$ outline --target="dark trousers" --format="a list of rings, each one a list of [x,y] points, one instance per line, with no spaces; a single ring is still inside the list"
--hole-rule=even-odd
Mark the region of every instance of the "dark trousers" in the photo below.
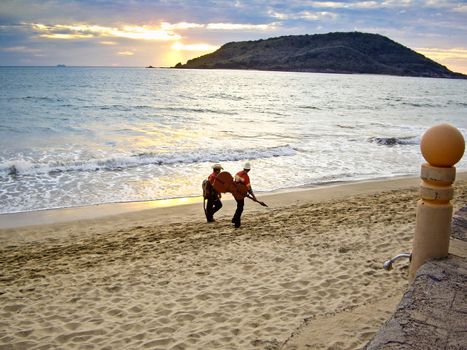
[[[213,221],[213,217],[216,212],[220,209],[222,208],[222,203],[220,199],[216,197],[212,198],[207,199],[206,214],[207,221]]]
[[[237,204],[237,208],[234,215],[231,222],[235,224],[235,227],[240,227],[241,223],[241,216],[243,211],[244,205],[244,199],[236,199]]]

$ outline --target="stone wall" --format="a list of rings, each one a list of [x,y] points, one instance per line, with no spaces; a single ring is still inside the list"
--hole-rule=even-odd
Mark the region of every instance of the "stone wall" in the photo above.
[[[384,350],[407,349],[434,350],[445,349],[454,350],[467,349],[467,218],[467,205],[453,217],[452,237],[451,246],[456,250],[450,250],[449,258],[430,261],[424,264],[418,271],[414,280],[405,293],[394,314],[384,325],[380,331],[363,349],[368,350]],[[450,252],[455,252],[456,256]]]

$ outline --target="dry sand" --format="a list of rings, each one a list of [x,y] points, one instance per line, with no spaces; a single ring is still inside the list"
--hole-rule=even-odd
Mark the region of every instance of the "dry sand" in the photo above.
[[[271,208],[264,208],[247,201],[241,229],[235,230],[229,223],[235,204],[228,199],[213,224],[205,224],[201,204],[161,208],[78,221],[0,230],[0,349],[358,349],[366,343],[390,315],[406,288],[407,262],[398,262],[392,272],[382,270],[383,261],[398,253],[411,251],[419,179],[412,178],[364,183],[357,183],[262,196]],[[455,208],[465,205],[467,196],[467,175],[457,174]]]

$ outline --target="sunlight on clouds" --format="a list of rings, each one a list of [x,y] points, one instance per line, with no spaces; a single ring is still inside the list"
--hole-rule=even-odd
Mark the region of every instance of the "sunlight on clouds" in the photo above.
[[[164,50],[158,54],[157,59],[160,61],[162,65],[169,66],[173,66],[180,62],[185,62],[188,60],[200,55],[216,51],[220,47],[218,46],[203,43],[191,44],[187,44],[180,42],[176,42],[170,46],[170,50]]]
[[[166,22],[162,22],[161,25],[161,29],[164,30],[179,30],[190,29],[203,28],[204,26],[205,25],[194,23],[182,22],[173,24]]]
[[[445,49],[447,50],[432,48],[417,48],[415,50],[425,56],[430,58],[434,60],[441,61],[449,59],[467,59],[467,49],[461,48]]]
[[[158,61],[160,65],[165,66],[173,66],[178,63],[181,62],[185,61],[187,59],[184,51],[176,50],[171,49],[173,50],[164,50],[156,54],[153,61]]]
[[[186,51],[213,51],[217,50],[220,46],[216,46],[207,44],[182,44],[184,43],[177,42],[172,45],[171,48],[175,50]]]
[[[132,39],[155,40],[169,41],[170,40],[177,40],[181,38],[181,36],[177,34],[168,31],[157,29],[153,29],[152,27],[142,26],[125,26],[122,30],[118,29],[112,30],[112,36]]]
[[[39,31],[48,31],[49,29],[49,27],[45,25],[41,24],[37,24],[33,23],[32,25],[31,23],[32,28],[33,28]]]
[[[38,32],[40,37],[51,39],[75,39],[99,37],[106,37],[123,38],[139,40],[169,41],[173,40],[177,40],[181,38],[181,36],[170,31],[151,26],[125,26],[121,28],[116,28],[93,25],[47,25],[34,23],[30,26]]]
[[[134,54],[134,52],[130,51],[121,51],[117,53],[118,55],[127,56],[133,56]]]
[[[55,25],[48,28],[53,28],[59,30],[66,30],[79,32],[94,33],[106,33],[110,32],[110,28],[105,27],[96,25]]]
[[[425,56],[433,60],[446,66],[451,70],[456,72],[460,72],[467,75],[467,48],[455,48],[449,49],[425,48],[418,48],[414,51],[416,51]]]
[[[94,36],[90,34],[71,34],[57,33],[53,33],[51,34],[41,34],[40,37],[50,39],[61,39],[65,40],[78,39],[82,39],[91,38]]]
[[[263,31],[275,29],[276,24],[249,24],[227,23],[216,23],[202,24],[186,22],[173,23],[163,22],[159,26],[135,25],[127,25],[120,27],[108,27],[96,25],[81,24],[67,25],[47,25],[39,23],[22,23],[37,32],[39,37],[49,39],[60,39],[65,40],[99,38],[122,38],[136,40],[161,41],[176,41],[182,39],[181,35],[177,34],[175,30],[184,30],[195,29],[241,31],[242,30],[258,30]],[[195,51],[205,51],[212,50],[213,46],[179,46],[176,50]],[[331,13],[322,12],[315,14],[315,16],[328,17],[332,17]],[[105,39],[99,43],[106,45],[113,45],[117,43]],[[305,15],[311,16],[310,13]]]

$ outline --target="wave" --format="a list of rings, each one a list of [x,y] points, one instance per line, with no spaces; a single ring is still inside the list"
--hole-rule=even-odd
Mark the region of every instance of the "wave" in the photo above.
[[[41,102],[39,101],[48,102],[63,102],[63,99],[61,98],[45,96],[24,96],[20,97],[3,97],[0,99],[4,99],[10,102],[19,101],[26,101]]]
[[[211,162],[220,162],[262,159],[275,157],[292,156],[296,154],[296,150],[289,145],[275,147],[246,150],[240,149],[230,149],[214,151],[210,150],[203,150],[182,152],[164,153],[147,152],[133,155],[117,155],[113,157],[101,159],[94,159],[79,161],[39,163],[28,160],[12,160],[0,163],[0,175],[19,176],[60,173],[65,172],[119,171],[134,167],[150,165],[167,166],[181,164],[187,164]]]
[[[197,108],[177,107],[161,107],[157,109],[162,112],[172,112],[193,113],[204,113],[217,114],[234,115],[238,113],[236,112],[231,112],[220,109]]]
[[[466,102],[458,101],[448,101],[447,105],[452,105],[464,107],[467,107],[467,103]]]
[[[375,143],[379,145],[389,146],[402,145],[418,145],[420,141],[418,137],[414,136],[409,136],[405,137],[372,137],[367,140],[370,142]]]
[[[345,125],[340,124],[336,124],[336,127],[346,129],[353,129],[357,128],[355,126]]]
[[[206,96],[209,98],[217,98],[225,100],[240,101],[245,100],[245,97],[239,96],[234,95],[226,93],[213,93],[213,94]]]
[[[305,109],[317,110],[321,110],[321,108],[315,106],[303,105],[299,105],[298,108]]]
[[[406,106],[420,108],[441,108],[445,106],[443,104],[427,103],[408,102],[402,102],[401,105]]]

